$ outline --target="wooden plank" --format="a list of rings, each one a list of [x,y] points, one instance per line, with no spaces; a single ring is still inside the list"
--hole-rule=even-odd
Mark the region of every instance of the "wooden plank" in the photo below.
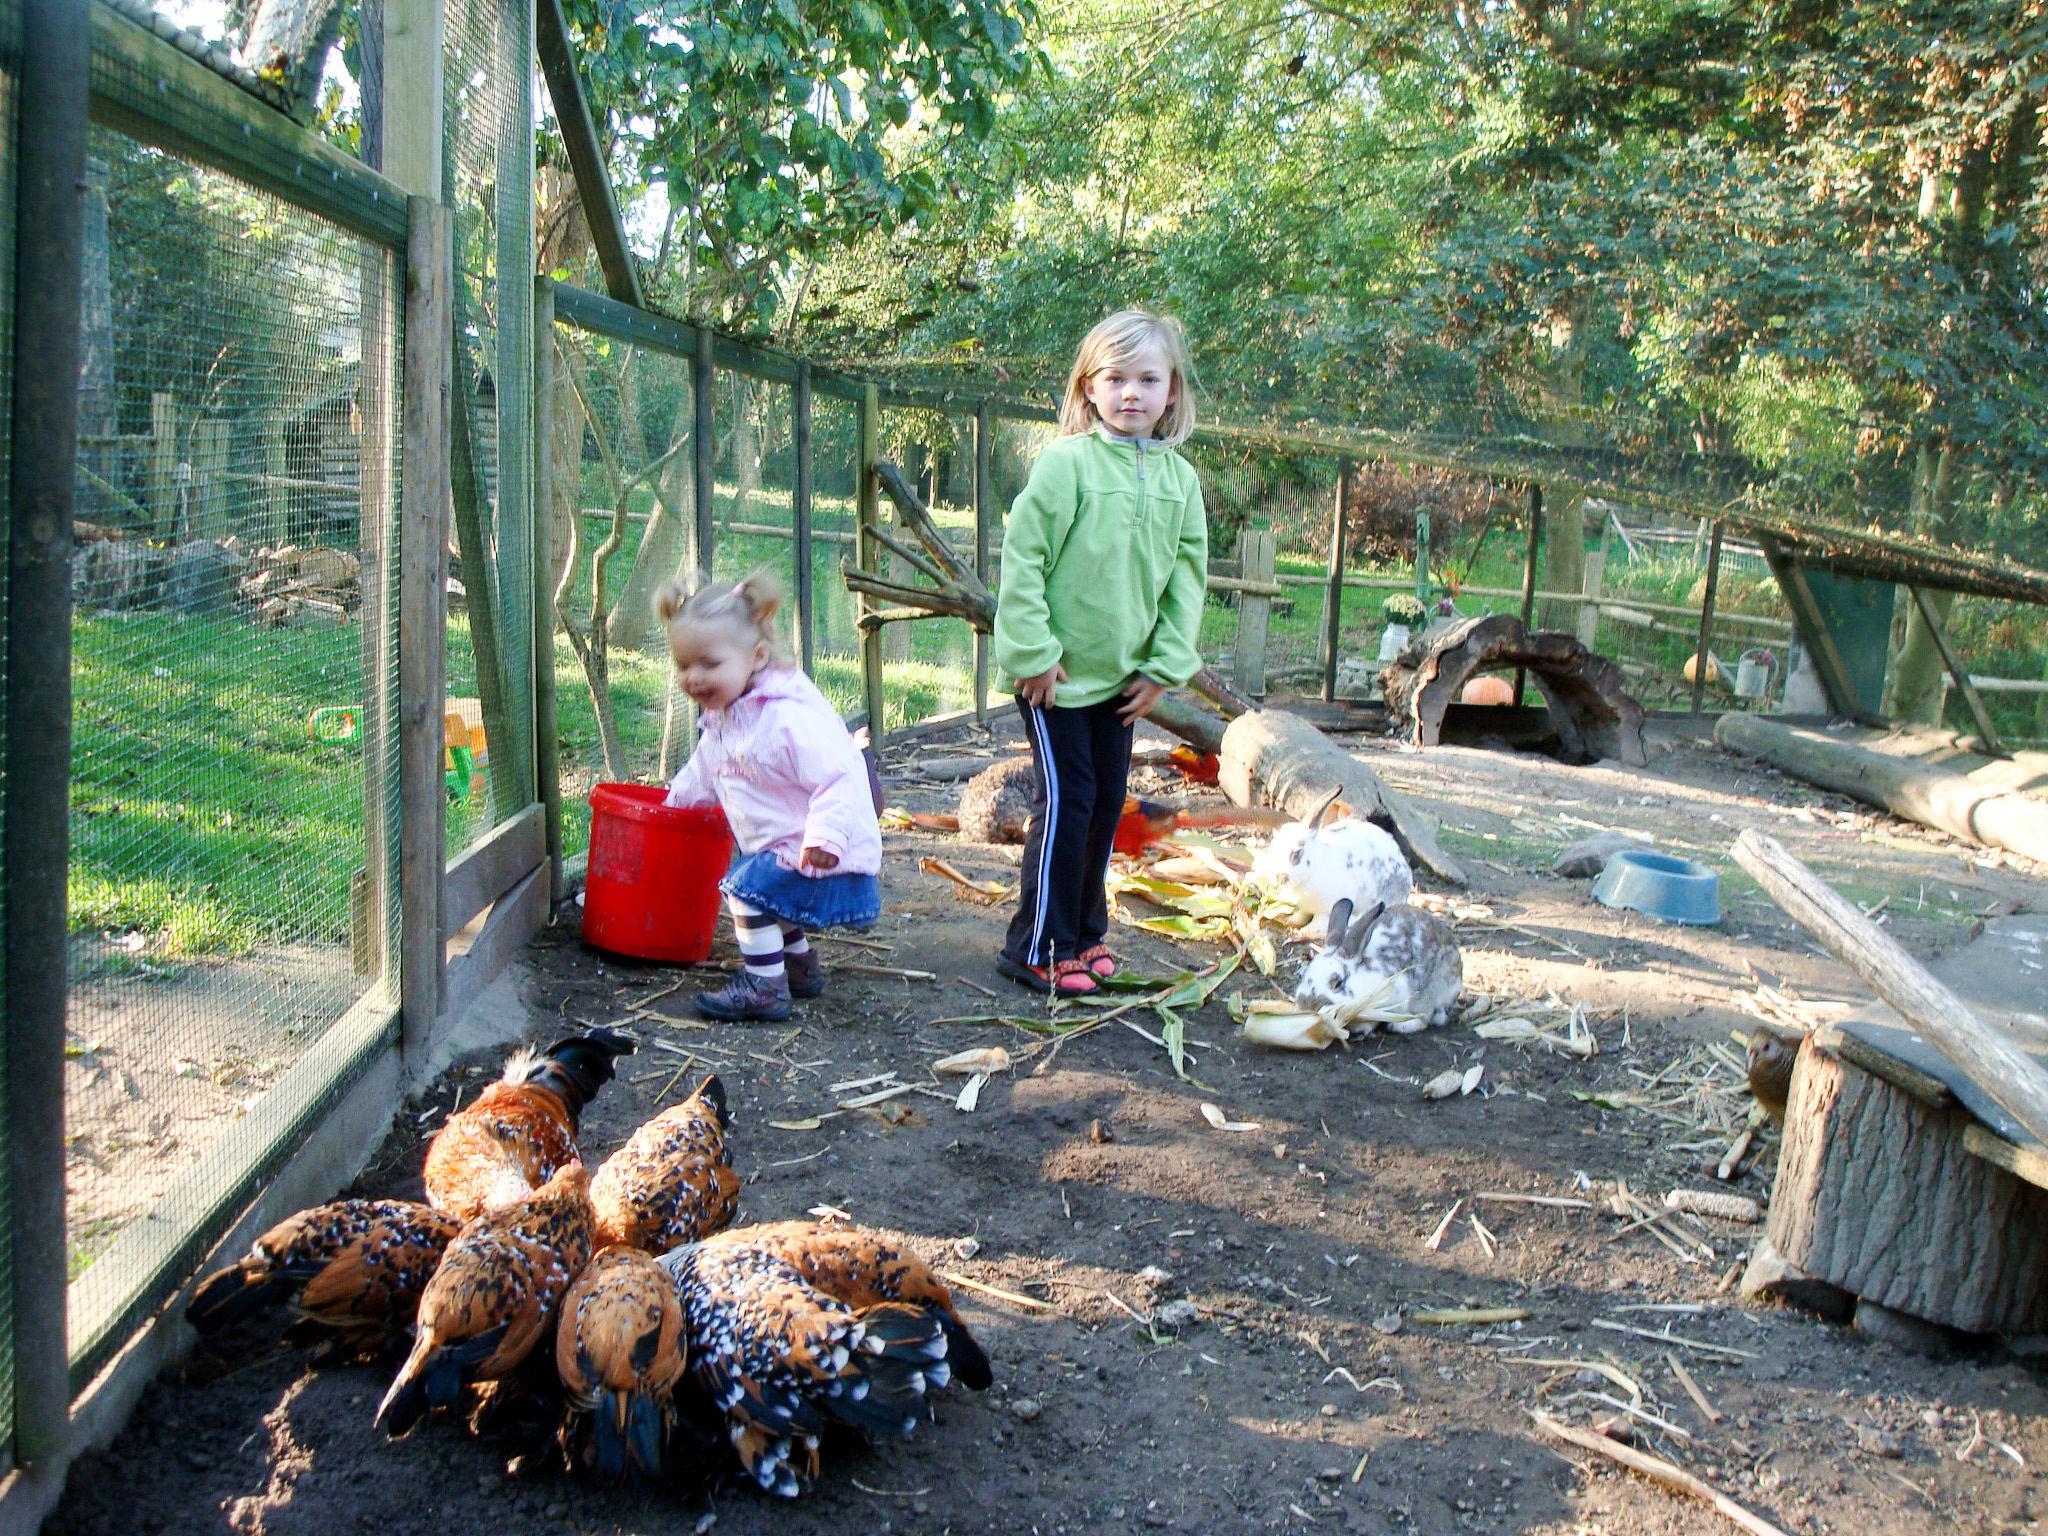
[[[2035,1137],[2048,1142],[2048,1073],[2000,1031],[1986,1025],[1965,1002],[1903,950],[1892,938],[1773,839],[1751,828],[1736,838],[1734,856],[1780,905],[1976,1083]]]
[[[1705,580],[1705,587],[1695,650],[1694,675],[1691,696],[1691,713],[1695,716],[1702,714],[1705,685],[1711,665],[1709,657],[1714,623],[1714,615],[1723,538],[1723,525],[1717,521],[1712,526]]]
[[[807,675],[814,671],[816,622],[814,584],[813,475],[813,399],[810,363],[799,363],[793,397],[793,451],[795,464],[792,503],[796,600],[801,664]]]
[[[1234,660],[1234,681],[1241,691],[1255,698],[1266,692],[1266,654],[1272,599],[1254,592],[1240,593],[1238,628]],[[1245,581],[1272,585],[1276,545],[1275,535],[1269,530],[1246,530],[1240,537],[1240,552]]]
[[[1536,576],[1543,517],[1543,498],[1541,485],[1532,481],[1529,485],[1529,526],[1522,586],[1520,615],[1523,628],[1526,632],[1532,622],[1536,591]],[[1518,667],[1514,673],[1512,704],[1519,707],[1525,700],[1526,669]]]
[[[177,535],[176,472],[179,457],[177,443],[177,413],[174,395],[167,391],[153,391],[150,397],[151,435],[146,464],[146,503],[150,519],[149,536],[159,539],[171,539]]]
[[[448,866],[443,882],[442,935],[445,941],[546,860],[545,810],[537,801],[498,825]]]
[[[625,238],[623,224],[575,62],[559,0],[535,0],[536,48],[606,286],[614,298],[637,307],[643,302],[637,267]]]
[[[452,504],[449,464],[453,305],[452,222],[448,209],[422,196],[409,202],[410,232],[406,265],[400,537],[399,664],[400,895],[402,916],[399,965],[405,1056],[410,1063],[424,1060],[442,997],[441,892],[447,794],[443,775],[446,618],[446,544]]]
[[[860,570],[879,576],[881,569],[881,545],[868,531],[879,524],[879,483],[878,479],[880,404],[878,389],[870,383],[861,396],[858,419],[857,526],[861,531],[855,560]],[[860,632],[864,706],[871,746],[878,751],[885,745],[885,691],[881,634],[878,627],[870,626]]]
[[[1955,650],[1942,616],[1923,587],[1913,584],[1908,590],[1951,678],[1960,693],[1987,753],[2003,758],[2010,755],[2000,740],[1979,692],[1965,665]]]
[[[383,35],[381,57],[384,69],[380,145],[382,170],[404,195],[436,200],[443,194],[445,12],[444,0],[382,0]]]
[[[974,534],[974,576],[986,588],[990,577],[992,529],[995,516],[992,477],[992,423],[989,403],[985,400],[978,402],[973,421],[974,465],[973,490]],[[991,638],[977,627],[972,631],[974,712],[978,724],[987,724]]]
[[[545,869],[536,868],[500,897],[467,951],[449,961],[447,1017],[454,1019],[467,1009],[487,985],[517,958],[547,921],[549,882]]]
[[[395,982],[395,956],[387,951],[400,898],[393,881],[402,830],[389,813],[389,789],[399,770],[395,693],[399,663],[395,608],[401,576],[400,516],[394,419],[404,360],[397,353],[402,297],[400,264],[382,249],[366,251],[361,266],[361,352],[357,404],[362,423],[357,498],[362,735],[359,755],[363,794],[361,904],[352,906],[356,955],[364,972]],[[266,417],[265,439],[276,442],[275,417]]]
[[[1334,702],[1340,649],[1344,582],[1343,571],[1345,536],[1345,516],[1353,472],[1352,462],[1348,459],[1341,462],[1331,521],[1330,552],[1325,592],[1323,631],[1323,682],[1322,697],[1325,702]]]
[[[1974,1120],[1963,1128],[1963,1144],[1966,1150],[2034,1186],[2048,1190],[2048,1156],[2040,1148],[2019,1146],[2000,1137]]]
[[[715,530],[715,379],[711,332],[699,329],[692,364],[693,426],[692,430],[694,527],[687,561],[700,579],[708,579],[712,571]]]

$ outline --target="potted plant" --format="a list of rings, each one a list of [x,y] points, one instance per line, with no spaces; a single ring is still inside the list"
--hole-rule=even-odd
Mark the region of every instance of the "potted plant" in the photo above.
[[[1411,592],[1395,592],[1384,598],[1381,611],[1387,624],[1382,635],[1379,658],[1382,662],[1393,661],[1409,643],[1412,627],[1422,622],[1425,615],[1424,605]]]

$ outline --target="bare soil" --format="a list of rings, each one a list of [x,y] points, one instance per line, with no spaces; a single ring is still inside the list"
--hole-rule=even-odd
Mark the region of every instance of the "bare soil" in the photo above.
[[[1720,1514],[1541,1437],[1529,1414],[1539,1404],[1584,1424],[1608,1380],[1533,1362],[1582,1359],[1618,1365],[1650,1395],[1645,1443],[1791,1533],[2017,1532],[2038,1529],[2048,1396],[2041,1373],[2002,1348],[1930,1359],[1785,1308],[1743,1307],[1724,1282],[1757,1229],[1716,1225],[1713,1260],[1684,1263],[1647,1235],[1585,1210],[1493,1203],[1477,1206],[1493,1246],[1461,1215],[1434,1250],[1426,1242],[1460,1196],[1702,1186],[1715,1135],[1642,1111],[1751,1019],[1736,1003],[1763,979],[1826,1016],[1863,996],[1725,857],[1741,828],[1769,829],[1929,958],[1961,945],[1986,915],[2043,900],[2041,873],[1836,800],[1667,732],[1647,773],[1452,748],[1418,755],[1360,741],[1375,767],[1437,808],[1497,925],[1463,928],[1469,988],[1587,1005],[1602,1050],[1590,1060],[1483,1043],[1462,1027],[1291,1056],[1244,1045],[1218,999],[1189,1022],[1194,1083],[1178,1080],[1160,1046],[1112,1024],[989,1082],[974,1113],[917,1093],[834,1115],[844,1083],[892,1071],[921,1084],[933,1059],[976,1044],[1032,1045],[1014,1026],[958,1021],[1033,1007],[991,964],[1005,910],[979,908],[916,862],[936,852],[976,877],[1009,878],[1015,853],[919,832],[889,837],[881,955],[840,943],[830,958],[922,969],[936,982],[843,972],[787,1025],[705,1029],[686,1020],[697,976],[617,961],[580,946],[569,917],[534,952],[529,996],[544,1029],[618,1020],[637,1001],[644,1047],[586,1118],[586,1146],[600,1156],[708,1063],[732,1095],[747,1219],[778,1219],[826,1205],[905,1235],[952,1275],[1030,1299],[1026,1307],[963,1286],[958,1299],[997,1365],[993,1391],[949,1394],[910,1441],[832,1448],[818,1487],[792,1505],[737,1488],[607,1491],[548,1472],[507,1476],[508,1449],[435,1423],[393,1446],[369,1424],[389,1367],[311,1371],[266,1328],[248,1327],[153,1386],[124,1437],[76,1467],[52,1533],[617,1532],[962,1532],[1235,1531],[1713,1534],[1733,1529]],[[1599,907],[1548,864],[1587,825],[1636,828],[1723,867],[1724,922],[1716,929],[1673,929]],[[479,1058],[403,1111],[362,1192],[416,1193],[421,1146],[447,1105],[497,1067]],[[956,786],[919,783],[909,763],[977,744],[965,736],[891,754],[891,800],[942,810]],[[1165,975],[1222,953],[1120,928],[1116,937],[1133,968]],[[1480,1059],[1488,1073],[1473,1096],[1424,1103],[1415,1083]],[[1416,1312],[1462,1306],[1526,1307],[1524,1323],[1431,1327]],[[1672,1378],[1675,1352],[1725,1418],[1709,1423]],[[1182,1299],[1195,1305],[1179,1331],[1142,1320]],[[1207,1100],[1256,1131],[1214,1130],[1198,1110]],[[1681,1345],[1595,1327],[1601,1321],[1675,1334]],[[1766,1195],[1770,1162],[1739,1187]],[[1269,992],[1256,976],[1222,989]]]

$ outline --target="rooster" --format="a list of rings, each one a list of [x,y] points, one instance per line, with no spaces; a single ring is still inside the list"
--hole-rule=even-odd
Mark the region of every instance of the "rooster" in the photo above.
[[[808,1281],[798,1265],[775,1250],[799,1243],[795,1231],[770,1227],[770,1247],[753,1246],[747,1228],[676,1249],[660,1260],[673,1276],[685,1319],[688,1376],[726,1419],[727,1433],[744,1470],[761,1489],[789,1498],[817,1474],[820,1442],[828,1420],[876,1435],[909,1435],[922,1415],[926,1391],[950,1382],[949,1337],[942,1313],[912,1303],[884,1300],[855,1308]],[[821,1253],[814,1260],[821,1270],[850,1280],[861,1268],[846,1256]],[[884,1276],[878,1265],[867,1278]]]
[[[548,1181],[561,1167],[580,1158],[576,1140],[581,1110],[614,1075],[613,1059],[633,1052],[634,1042],[614,1030],[601,1028],[555,1043],[542,1054],[526,1049],[512,1056],[502,1076],[469,1105],[452,1114],[428,1147],[424,1179],[428,1202],[464,1222],[519,1199]]]
[[[769,1252],[792,1266],[807,1283],[857,1311],[886,1302],[910,1304],[937,1317],[947,1341],[946,1361],[950,1376],[976,1392],[987,1389],[993,1381],[990,1360],[954,1308],[950,1290],[923,1260],[876,1232],[857,1227],[799,1220],[751,1226],[725,1234],[723,1240]],[[945,1380],[933,1379],[931,1385],[946,1386]]]
[[[413,1347],[379,1406],[374,1420],[394,1439],[408,1432],[429,1409],[452,1406],[465,1384],[506,1377],[528,1356],[554,1317],[566,1289],[591,1259],[593,1222],[588,1171],[572,1160],[530,1195],[468,1223],[454,1239],[420,1297]]]
[[[206,1278],[187,1304],[186,1319],[202,1333],[212,1333],[271,1305],[290,1299],[299,1317],[287,1336],[316,1343],[319,1364],[374,1353],[403,1337],[413,1321],[422,1292],[462,1224],[453,1216],[406,1201],[353,1199],[322,1205],[293,1215],[260,1235],[245,1259]]]
[[[672,1413],[671,1394],[684,1369],[682,1313],[670,1275],[648,1254],[631,1246],[602,1247],[564,1298],[556,1345],[556,1362],[573,1417],[562,1435],[573,1461],[586,1461],[601,1477],[616,1481],[629,1465],[648,1479],[658,1478]],[[588,1414],[587,1442],[582,1419]]]
[[[723,1083],[709,1075],[689,1098],[646,1121],[601,1165],[590,1185],[598,1243],[624,1245],[657,1255],[683,1243],[696,1241],[731,1224],[741,1184],[728,1163],[725,1140],[729,1117]]]

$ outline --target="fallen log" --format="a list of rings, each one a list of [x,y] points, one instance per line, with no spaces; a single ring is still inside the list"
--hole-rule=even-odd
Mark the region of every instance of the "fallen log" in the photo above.
[[[2048,1074],[2003,1031],[1985,1023],[1963,1000],[1910,956],[1887,934],[1774,839],[1751,828],[1736,838],[1734,856],[1776,902],[2016,1120],[2038,1139],[2048,1143]]]
[[[1436,820],[1387,787],[1371,769],[1337,745],[1306,721],[1281,709],[1262,709],[1239,716],[1222,732],[1220,748],[1220,783],[1226,795],[1239,806],[1257,805],[1260,796],[1297,817],[1304,817],[1335,793],[1342,811],[1376,823],[1392,833],[1409,858],[1451,884],[1464,886],[1469,879],[1461,864],[1440,847]]]
[[[1439,745],[1446,710],[1461,697],[1466,681],[1484,669],[1522,668],[1541,692],[1567,760],[1588,762],[1610,757],[1636,767],[1648,762],[1642,741],[1643,709],[1627,692],[1621,668],[1564,632],[1527,631],[1514,613],[1473,616],[1409,647],[1380,673],[1384,695],[1399,732],[1418,747]]]
[[[1979,785],[1968,776],[1937,765],[1871,751],[1834,738],[1821,731],[1795,727],[1753,715],[1727,713],[1716,726],[1716,742],[1723,747],[1759,759],[1811,784],[1846,794],[1919,823],[1983,845],[2001,848],[2041,861],[2048,861],[2048,804],[2027,795]]]

